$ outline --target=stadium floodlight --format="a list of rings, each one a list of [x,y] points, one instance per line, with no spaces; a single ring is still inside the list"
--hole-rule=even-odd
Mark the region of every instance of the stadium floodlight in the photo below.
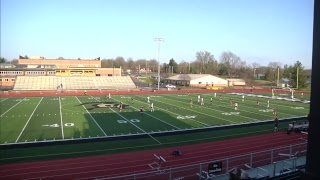
[[[154,41],[158,42],[158,89],[159,91],[160,79],[160,59],[159,61],[160,53],[160,42],[164,42],[164,38],[154,38]]]

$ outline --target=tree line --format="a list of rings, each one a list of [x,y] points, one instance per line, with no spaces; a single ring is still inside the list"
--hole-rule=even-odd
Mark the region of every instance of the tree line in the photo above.
[[[283,66],[280,62],[271,62],[266,66],[262,66],[258,63],[248,64],[233,52],[227,51],[222,52],[218,61],[214,55],[207,51],[198,51],[195,56],[195,60],[188,62],[183,60],[178,64],[174,58],[168,59],[168,63],[164,63],[160,65],[160,73],[167,75],[172,74],[209,74],[221,76],[227,78],[239,78],[243,79],[247,82],[250,83],[260,75],[264,75],[266,81],[276,82],[277,79],[286,78],[291,81],[290,85],[295,88],[298,84],[299,89],[307,86],[307,80],[311,75],[311,70],[306,70],[300,61],[297,61],[291,65],[284,64]],[[120,67],[125,71],[130,70],[130,72],[138,72],[142,69],[149,70],[149,72],[158,72],[158,61],[155,59],[138,59],[134,60],[131,58],[125,59],[121,56],[109,59],[101,59],[101,67],[104,68]],[[1,57],[0,63],[8,62],[7,59]],[[17,64],[19,60],[13,59],[10,64]],[[56,59],[64,59],[62,56]],[[279,77],[278,76],[278,70],[279,72]]]

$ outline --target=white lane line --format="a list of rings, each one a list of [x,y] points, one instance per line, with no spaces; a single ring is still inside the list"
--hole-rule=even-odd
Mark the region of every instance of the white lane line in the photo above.
[[[35,111],[43,99],[43,96],[33,111],[25,125],[17,138],[15,142],[17,143],[20,137],[24,131],[29,122]]]
[[[107,136],[107,134],[105,132],[96,121],[90,113],[85,107],[83,104],[82,106],[86,111],[89,115],[94,121],[96,124],[98,126],[105,136]],[[81,105],[83,103],[77,98],[79,97],[75,96],[77,100],[78,100]]]
[[[0,101],[1,102],[2,102],[8,99],[9,98],[5,98]]]
[[[200,114],[214,118],[219,119],[223,121],[225,121],[235,124],[239,124],[233,121],[221,118],[207,114],[199,112],[200,111],[196,111],[186,108],[185,108],[181,106],[180,108],[182,109],[186,109],[186,110],[194,112]],[[162,101],[157,100],[153,100],[164,104],[169,104],[167,105],[173,106],[172,104],[166,103]],[[214,111],[225,112],[223,111],[213,109],[209,109]],[[199,106],[200,108],[200,105],[193,104],[194,108],[195,107]],[[181,102],[182,101],[174,100],[175,101]],[[202,107],[208,109],[210,108]],[[246,116],[245,118],[247,118]]]
[[[25,98],[24,99],[20,101],[13,106],[5,112],[2,114],[1,114],[0,118],[1,117],[13,108],[22,102]]]
[[[206,109],[207,109],[223,113],[225,113],[225,111],[223,111],[216,109],[212,108],[214,109],[208,108],[208,107],[195,104],[195,106],[202,107]],[[252,119],[254,121],[259,121],[259,119],[256,119],[241,115],[237,115],[237,116],[242,117],[248,119]],[[225,121],[227,121],[235,123],[236,122],[230,121],[225,119]],[[168,99],[169,95],[167,96],[163,96]],[[175,100],[173,101],[177,101],[179,100]],[[184,101],[180,101],[178,102],[182,102]],[[214,117],[217,118],[219,117]],[[160,102],[162,102],[161,100]],[[210,116],[209,114],[208,116]]]
[[[149,114],[145,112],[143,113],[145,114],[160,121],[175,128],[177,129],[181,129],[171,124],[160,119]],[[113,99],[119,102],[121,102],[119,100],[112,98]],[[132,106],[129,107],[131,107],[137,110],[138,110],[138,109]],[[141,102],[143,103],[142,100]],[[146,102],[145,104],[147,104]],[[160,107],[159,109],[161,109]]]
[[[145,133],[153,139],[160,144],[163,144],[161,142],[156,139],[148,133],[142,129],[138,126],[133,123],[123,116],[117,112],[115,111],[111,108],[109,108],[110,110],[117,114],[128,122],[132,124],[134,126],[139,129],[143,132]],[[99,102],[101,102],[95,98],[92,96],[91,95],[92,98]],[[113,97],[112,99],[114,99]]]
[[[59,97],[59,105],[60,113],[61,125],[62,137],[64,140],[64,129],[62,117],[61,104],[60,95]]]
[[[211,125],[204,123],[200,121],[195,120],[190,118],[187,118],[188,120],[196,122],[202,124],[202,125],[210,127]],[[164,111],[168,112],[172,114],[177,114],[175,115],[182,116],[179,114],[175,113],[171,111],[166,110],[162,108],[158,107],[158,109],[160,109]],[[136,100],[142,102],[143,103],[145,103],[139,100]],[[141,97],[140,95],[139,97]],[[145,104],[147,104],[146,102]]]
[[[148,133],[133,123],[123,116],[117,112],[110,108],[109,107],[110,110],[117,114],[128,122],[132,124],[134,126],[139,129],[143,132],[145,133],[150,137],[160,144],[163,144],[161,142],[156,139]]]

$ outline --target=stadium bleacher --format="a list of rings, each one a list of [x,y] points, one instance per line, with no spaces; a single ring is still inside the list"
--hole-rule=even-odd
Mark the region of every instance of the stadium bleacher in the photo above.
[[[60,89],[67,90],[74,90],[105,89],[135,89],[136,87],[130,76],[123,76],[119,77],[119,76],[110,77],[106,76],[102,77],[67,77],[45,76],[38,76],[34,77],[22,76],[18,76],[15,83],[13,90],[56,90]],[[58,86],[62,84],[62,88]]]

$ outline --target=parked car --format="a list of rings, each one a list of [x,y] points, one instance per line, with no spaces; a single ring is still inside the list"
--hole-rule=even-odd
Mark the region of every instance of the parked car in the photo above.
[[[172,89],[176,88],[176,86],[169,84],[168,85],[167,83],[166,88],[174,88]]]

